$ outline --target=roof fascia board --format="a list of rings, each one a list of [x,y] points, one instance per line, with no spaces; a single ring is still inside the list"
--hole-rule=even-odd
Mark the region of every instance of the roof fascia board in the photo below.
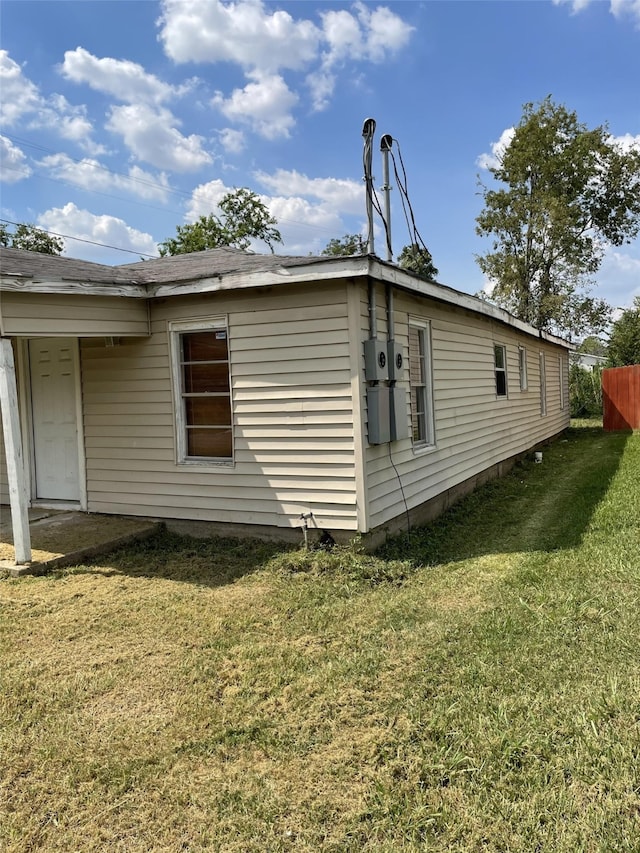
[[[8,292],[28,292],[48,294],[63,294],[74,295],[81,294],[91,296],[118,296],[134,298],[148,298],[148,293],[145,285],[136,283],[126,284],[113,283],[109,284],[101,284],[88,281],[52,280],[4,275],[0,276],[0,290]]]
[[[365,276],[369,274],[369,265],[366,258],[353,264],[349,263],[347,258],[343,264],[313,264],[288,268],[284,267],[274,270],[264,270],[251,273],[244,271],[222,274],[183,283],[159,284],[147,283],[148,295],[156,298],[262,287],[279,285],[344,279],[346,277]]]
[[[398,267],[386,265],[375,259],[371,259],[372,266],[371,275],[384,281],[418,294],[465,309],[477,314],[481,314],[509,326],[538,339],[570,349],[575,349],[574,345],[555,335],[540,330],[518,319],[505,310],[471,295],[460,292],[441,284],[418,280]]]

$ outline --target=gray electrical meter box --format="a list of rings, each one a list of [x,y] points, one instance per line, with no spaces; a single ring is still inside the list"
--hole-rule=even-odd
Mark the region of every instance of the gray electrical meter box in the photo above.
[[[387,386],[374,386],[367,388],[367,406],[368,438],[369,444],[376,445],[390,442],[389,389]]]
[[[404,372],[405,362],[403,352],[402,345],[390,339],[387,344],[388,377],[390,381],[402,380],[404,377]]]
[[[393,386],[388,389],[390,400],[390,441],[399,441],[409,438],[409,424],[407,406],[407,391],[401,386]]]
[[[387,342],[376,338],[372,338],[364,341],[365,369],[365,377],[366,381],[378,382],[387,380],[388,376],[388,365]]]

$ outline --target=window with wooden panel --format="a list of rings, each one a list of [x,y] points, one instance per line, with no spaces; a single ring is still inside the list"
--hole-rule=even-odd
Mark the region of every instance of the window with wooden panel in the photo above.
[[[409,371],[411,398],[412,439],[415,447],[427,447],[435,445],[435,428],[434,417],[430,327],[429,322],[411,321],[409,327]]]
[[[213,461],[229,462],[233,456],[233,438],[228,336],[226,324],[223,320],[212,320],[205,323],[175,323],[171,324],[174,376],[174,393],[176,401],[178,461],[195,463]]]

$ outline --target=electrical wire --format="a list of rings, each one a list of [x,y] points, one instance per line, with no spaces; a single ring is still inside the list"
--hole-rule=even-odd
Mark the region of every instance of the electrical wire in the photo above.
[[[73,236],[52,231],[36,226],[39,230],[51,236],[59,237],[101,247],[145,257],[150,259],[154,259],[160,257],[157,255],[153,255],[140,251],[127,249],[86,239]],[[0,222],[16,226],[24,224],[1,218]]]
[[[64,154],[72,162],[89,166],[113,176],[154,189],[160,190],[164,193],[188,199],[192,199],[192,192],[169,187],[163,184],[132,177],[123,173],[110,169],[102,164],[89,162],[86,158],[74,158]],[[182,216],[183,212],[168,211],[135,199],[128,199],[115,195],[101,192],[64,179],[47,176],[34,172],[32,176],[43,180],[56,181],[88,193],[92,193],[128,203],[144,206],[164,212],[175,212],[177,216]],[[331,229],[309,223],[296,220],[279,219],[278,224],[292,225],[305,228],[313,229],[314,233],[321,232],[335,236],[335,232]],[[54,154],[59,153],[54,150],[7,133],[2,133],[5,137],[22,145],[45,153]],[[4,169],[10,169],[14,171],[22,171],[18,168],[4,165]],[[212,208],[217,205],[218,199],[211,198],[211,204]],[[201,196],[202,201],[208,201],[207,196]]]
[[[395,139],[393,139],[398,151],[398,156],[402,173],[401,179],[393,150],[391,152],[395,178],[400,191],[402,204],[411,244],[414,244],[426,251],[429,251],[417,227],[413,210],[408,193],[407,176],[399,141]]]
[[[407,541],[410,542],[411,527],[409,510],[405,495],[401,478],[392,456],[391,447],[391,442],[388,442],[388,448],[389,458],[398,481],[403,502],[407,521]]]

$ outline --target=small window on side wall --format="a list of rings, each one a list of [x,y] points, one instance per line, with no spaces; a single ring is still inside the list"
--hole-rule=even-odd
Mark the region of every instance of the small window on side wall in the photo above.
[[[540,351],[539,356],[540,389],[540,414],[544,417],[547,413],[546,384],[546,367],[545,354]]]
[[[527,353],[524,347],[518,347],[519,365],[519,372],[520,390],[523,391],[527,390],[528,385],[527,376]]]
[[[410,321],[409,330],[409,364],[411,404],[412,439],[414,447],[418,448],[431,447],[435,446],[435,428],[433,398],[431,343],[430,326],[428,322],[416,321]]]
[[[177,457],[179,463],[201,464],[209,462],[230,462],[233,456],[233,440],[228,338],[225,320],[171,323],[171,336],[173,360],[174,396],[176,403]]]
[[[506,347],[503,345],[494,345],[494,361],[495,375],[496,393],[497,397],[507,397],[507,380],[506,357]]]

